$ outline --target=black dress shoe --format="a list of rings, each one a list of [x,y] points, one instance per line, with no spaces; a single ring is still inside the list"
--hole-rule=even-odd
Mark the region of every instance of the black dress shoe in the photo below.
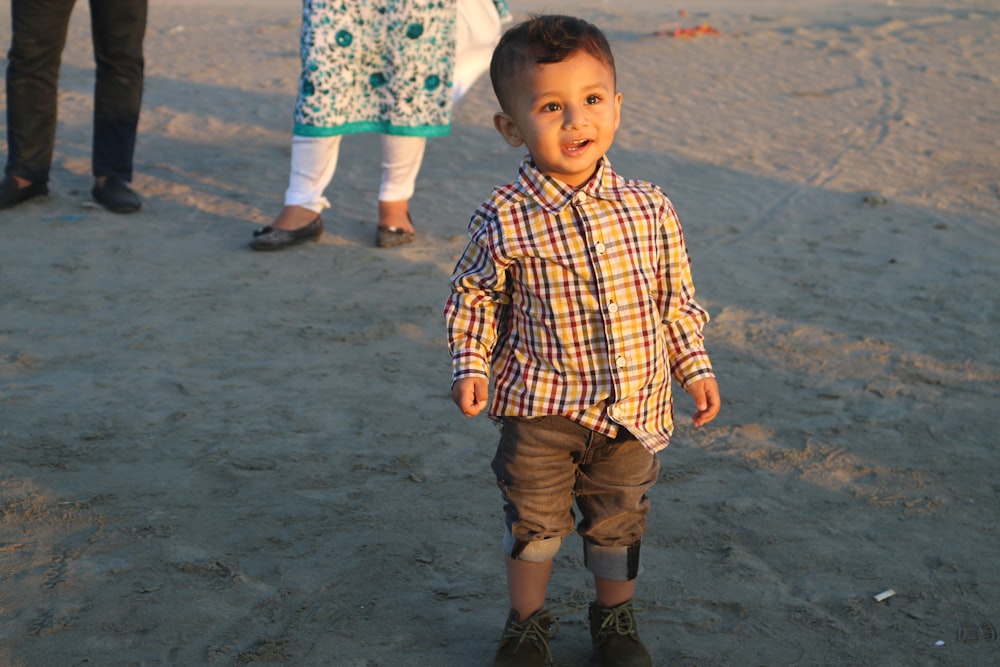
[[[279,229],[267,226],[254,231],[250,246],[253,250],[262,251],[273,251],[296,245],[312,240],[317,240],[323,232],[323,222],[318,214],[315,219],[303,227],[291,230]]]
[[[123,179],[107,177],[102,185],[95,184],[90,192],[94,200],[108,210],[115,213],[131,213],[140,210],[142,203],[137,193],[130,188]]]
[[[38,196],[47,195],[48,191],[47,183],[32,183],[25,187],[21,188],[13,177],[6,176],[0,184],[0,210],[11,208],[27,200]]]

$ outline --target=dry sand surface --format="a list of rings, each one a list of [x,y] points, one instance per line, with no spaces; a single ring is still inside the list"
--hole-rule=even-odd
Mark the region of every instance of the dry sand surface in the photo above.
[[[292,0],[153,0],[147,39],[147,85],[134,181],[147,206],[136,216],[116,216],[88,205],[92,62],[86,3],[79,2],[63,64],[59,133],[51,196],[0,214],[0,663],[4,667],[259,665],[374,667],[470,667],[488,663],[507,610],[500,548],[500,500],[488,469],[497,432],[484,417],[466,421],[451,403],[441,308],[470,213],[495,184],[512,178],[520,153],[504,145],[491,126],[492,92],[481,80],[456,112],[452,136],[431,142],[413,206],[418,243],[392,252],[372,248],[379,156],[376,136],[346,139],[322,242],[272,255],[248,251],[249,233],[276,213],[287,181],[292,103],[297,81],[299,4]],[[693,258],[700,299],[714,315],[706,332],[726,401],[717,422],[697,431],[689,427],[690,399],[678,399],[682,422],[663,460],[644,556],[642,633],[658,665],[1000,665],[1000,467],[996,448],[1000,389],[1000,10],[993,0],[796,1],[513,0],[516,17],[538,9],[573,12],[604,26],[616,48],[625,113],[611,161],[623,174],[661,183],[679,209]],[[591,594],[575,536],[559,554],[549,598],[585,604]],[[552,649],[560,667],[589,664],[589,639],[582,611],[564,615]],[[706,23],[721,33],[680,40],[670,31]],[[0,15],[0,43],[10,40],[9,3]]]

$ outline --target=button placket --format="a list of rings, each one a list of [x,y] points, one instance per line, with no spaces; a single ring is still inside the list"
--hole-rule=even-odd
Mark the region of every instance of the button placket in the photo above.
[[[615,393],[619,394],[624,379],[623,375],[628,364],[627,358],[616,351],[621,348],[618,343],[623,340],[623,335],[617,315],[620,309],[612,294],[607,293],[601,286],[609,286],[608,282],[603,280],[604,276],[614,275],[615,268],[611,265],[608,246],[601,240],[603,221],[595,219],[584,225],[588,237],[587,242],[591,251],[592,267],[601,301],[604,305],[604,318],[607,341],[607,351]],[[590,197],[584,191],[578,191],[573,196],[574,208],[580,207],[577,212],[584,220],[588,219],[584,205]],[[614,411],[610,409],[609,416]]]

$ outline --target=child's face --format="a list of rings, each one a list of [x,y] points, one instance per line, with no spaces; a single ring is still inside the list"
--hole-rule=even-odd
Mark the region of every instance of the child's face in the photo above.
[[[591,178],[599,160],[611,146],[620,121],[621,94],[616,92],[614,73],[608,66],[584,51],[578,51],[562,62],[528,66],[510,104],[510,111],[497,113],[494,118],[496,128],[511,146],[526,145],[539,171],[577,188]]]

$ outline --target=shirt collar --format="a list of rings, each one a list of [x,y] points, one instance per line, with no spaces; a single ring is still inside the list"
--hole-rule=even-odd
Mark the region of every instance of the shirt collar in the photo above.
[[[607,157],[603,156],[598,163],[594,176],[586,183],[578,188],[571,187],[539,171],[529,154],[522,159],[519,169],[517,185],[521,189],[544,209],[556,214],[572,202],[577,192],[583,192],[592,197],[608,200],[617,201],[622,199],[622,180],[612,168]]]

